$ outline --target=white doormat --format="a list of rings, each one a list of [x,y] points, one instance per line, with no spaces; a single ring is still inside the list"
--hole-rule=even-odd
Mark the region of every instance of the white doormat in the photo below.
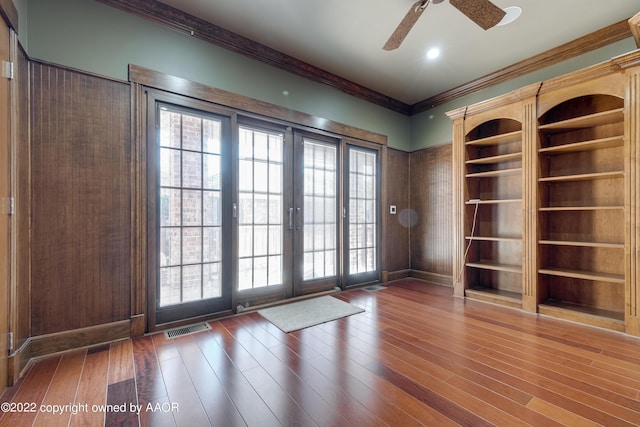
[[[268,308],[257,311],[260,314],[284,332],[290,332],[366,311],[361,308],[330,296],[323,296],[315,298]]]

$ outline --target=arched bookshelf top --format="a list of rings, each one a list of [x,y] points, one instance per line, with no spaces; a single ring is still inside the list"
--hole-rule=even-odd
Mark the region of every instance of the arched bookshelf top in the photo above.
[[[583,117],[591,117],[595,118],[617,113],[621,115],[624,108],[624,99],[617,96],[605,94],[593,94],[573,98],[565,101],[551,108],[540,115],[539,122],[541,126],[577,119]]]
[[[473,141],[505,135],[512,134],[522,131],[522,123],[516,120],[508,118],[496,118],[482,123],[475,127],[467,133],[466,138],[467,141]]]

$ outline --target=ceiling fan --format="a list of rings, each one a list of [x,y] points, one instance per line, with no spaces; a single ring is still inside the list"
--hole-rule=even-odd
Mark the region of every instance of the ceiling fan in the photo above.
[[[488,0],[450,0],[450,4],[457,8],[461,12],[479,26],[485,30],[491,28],[500,22],[506,13],[506,12]],[[431,3],[438,4],[445,0],[417,0],[411,7],[383,47],[384,50],[393,50],[398,48],[426,8]]]

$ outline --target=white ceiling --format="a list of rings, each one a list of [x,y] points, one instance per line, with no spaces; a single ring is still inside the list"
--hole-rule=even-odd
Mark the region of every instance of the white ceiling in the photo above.
[[[261,0],[250,2],[239,0],[159,0],[164,3],[327,71],[408,104],[413,104],[480,77],[635,15],[640,9],[640,0],[492,0],[498,7],[519,6],[524,12],[513,24],[484,31],[447,2],[429,5],[400,48],[394,51],[385,51],[381,48],[415,0]],[[439,47],[442,55],[435,61],[426,60],[426,52],[432,47]]]

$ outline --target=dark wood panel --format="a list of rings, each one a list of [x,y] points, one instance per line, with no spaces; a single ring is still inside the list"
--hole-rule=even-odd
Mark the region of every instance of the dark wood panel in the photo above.
[[[16,278],[12,298],[12,325],[14,333],[14,350],[20,348],[30,336],[29,326],[30,320],[30,265],[31,261],[30,242],[30,212],[31,208],[30,167],[29,111],[29,103],[16,101],[17,105],[17,121],[16,125],[18,142],[16,146],[15,159],[15,196],[16,224],[14,229],[16,246],[15,251],[16,258],[15,273]],[[25,99],[29,93],[29,64],[27,56],[23,50],[19,48],[17,58],[15,74],[17,85],[17,99]]]
[[[32,231],[32,259],[38,260],[32,264],[31,320],[33,336],[103,324],[128,319],[130,311],[130,211],[130,89],[128,85],[40,63],[31,63],[32,105],[31,109]]]
[[[452,275],[452,235],[454,218],[452,212],[452,145],[442,145],[410,153],[410,207],[415,217],[415,223],[410,232],[411,269],[447,276]]]
[[[387,206],[383,206],[383,215],[387,216],[385,235],[386,249],[386,258],[383,269],[392,272],[410,269],[409,256],[410,215],[409,206],[409,153],[393,149],[387,149],[387,163],[384,178],[384,185],[386,186]],[[389,212],[389,205],[396,205],[397,213],[393,216]]]
[[[348,290],[335,296],[365,309],[363,313],[290,333],[282,332],[255,311],[211,322],[212,330],[168,340],[160,333],[109,346],[99,346],[37,361],[22,380],[0,397],[0,402],[32,402],[36,404],[67,401],[88,405],[135,403],[141,404],[140,425],[221,425],[225,426],[308,425],[399,425],[406,426],[500,425],[519,426],[608,425],[632,426],[640,424],[640,351],[637,339],[622,334],[454,297],[448,288],[430,285],[412,278],[394,282],[381,291]],[[139,425],[135,412],[112,412],[71,416],[71,425]],[[29,425],[38,420],[67,425],[69,414],[21,413],[0,413],[0,426]],[[111,358],[121,360],[119,372],[135,372],[135,377],[108,385]],[[132,348],[133,358],[121,356]],[[75,400],[69,394],[77,389]]]

